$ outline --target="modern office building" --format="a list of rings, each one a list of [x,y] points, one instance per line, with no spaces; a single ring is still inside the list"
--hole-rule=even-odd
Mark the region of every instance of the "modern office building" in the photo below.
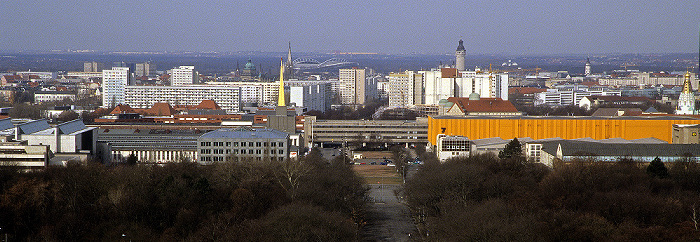
[[[281,161],[290,157],[290,147],[289,134],[278,130],[270,129],[255,129],[244,127],[234,129],[219,129],[201,135],[197,140],[198,162],[201,164],[211,164],[215,162],[251,160],[255,161],[259,161],[268,159]]]
[[[119,104],[125,104],[125,88],[130,85],[131,75],[128,67],[114,67],[110,70],[102,70],[102,90],[103,88],[102,97],[102,107],[113,107]]]
[[[174,86],[186,85],[199,84],[199,76],[198,72],[194,68],[194,66],[179,66],[179,67],[171,70],[171,85]]]

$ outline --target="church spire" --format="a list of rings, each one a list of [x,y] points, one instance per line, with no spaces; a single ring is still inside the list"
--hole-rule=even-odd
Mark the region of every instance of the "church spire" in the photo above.
[[[278,98],[278,107],[286,107],[285,101],[284,86],[284,82],[283,84],[285,68],[284,60],[281,58],[280,67],[279,85]]]
[[[287,59],[287,63],[285,63],[289,66],[291,66],[292,62],[291,47],[291,42],[288,42],[289,46],[288,47]]]
[[[685,75],[683,89],[682,93],[691,93],[692,89],[691,83],[690,80],[691,75],[689,71],[687,71]]]

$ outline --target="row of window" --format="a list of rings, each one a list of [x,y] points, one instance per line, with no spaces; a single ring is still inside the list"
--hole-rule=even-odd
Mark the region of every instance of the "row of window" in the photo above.
[[[264,154],[268,154],[268,150],[266,149],[263,150],[259,149],[252,150],[242,149],[232,149],[234,150],[228,149],[200,149],[200,154],[254,154],[259,154],[257,155]],[[280,149],[278,150],[274,149],[270,149],[269,154],[273,155],[280,154],[278,155],[283,155],[284,153],[284,149]]]
[[[284,142],[200,142],[200,146],[203,147],[207,147],[211,146],[218,147],[252,147],[284,147]]]

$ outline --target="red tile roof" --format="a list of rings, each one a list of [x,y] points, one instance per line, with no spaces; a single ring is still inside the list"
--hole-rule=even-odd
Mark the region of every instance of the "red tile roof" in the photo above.
[[[195,106],[194,105],[194,109],[208,109],[219,110],[222,108],[212,100],[204,100],[199,104]]]
[[[479,100],[469,100],[469,98],[457,97],[449,97],[448,101],[456,104],[464,113],[475,112],[519,112],[513,105],[510,101],[503,100],[499,98],[482,98]]]
[[[128,105],[123,104],[119,104],[114,108],[110,114],[114,114],[131,113],[137,113],[135,110]]]
[[[155,103],[152,107],[144,111],[148,114],[150,115],[161,116],[171,116],[175,114],[175,109],[167,103]]]
[[[458,73],[457,69],[453,68],[441,68],[442,78],[454,78],[458,77]]]

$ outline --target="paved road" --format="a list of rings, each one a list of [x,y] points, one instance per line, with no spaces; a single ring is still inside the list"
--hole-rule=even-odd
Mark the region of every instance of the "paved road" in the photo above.
[[[411,218],[407,207],[400,203],[395,195],[394,191],[400,189],[400,185],[372,184],[369,192],[371,209],[368,212],[368,221],[371,222],[364,227],[361,235],[364,241],[411,241],[411,234],[416,234],[416,229]]]

